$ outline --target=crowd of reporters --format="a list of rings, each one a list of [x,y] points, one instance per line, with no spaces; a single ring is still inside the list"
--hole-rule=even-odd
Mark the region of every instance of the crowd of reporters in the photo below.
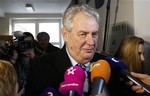
[[[1,50],[1,59],[9,61],[13,66],[16,72],[16,77],[18,81],[18,93],[22,95],[20,96],[25,96],[26,84],[27,84],[30,70],[30,64],[32,64],[36,65],[35,62],[38,63],[37,66],[42,68],[46,68],[47,67],[42,67],[42,63],[40,66],[39,63],[41,63],[43,60],[47,65],[49,63],[48,61],[47,63],[45,58],[49,59],[48,58],[47,56],[50,56],[52,60],[53,56],[58,56],[60,58],[68,58],[68,57],[64,57],[60,56],[59,52],[63,52],[61,50],[65,51],[67,55],[70,54],[69,57],[70,59],[73,53],[74,56],[74,54],[78,56],[77,54],[72,51],[72,50],[76,50],[78,49],[73,49],[74,46],[80,46],[79,43],[80,42],[72,42],[75,41],[71,38],[78,38],[76,37],[72,37],[75,35],[68,32],[73,31],[67,27],[65,26],[69,26],[64,24],[64,28],[62,29],[63,33],[63,36],[65,40],[65,44],[63,48],[60,50],[56,47],[49,43],[50,39],[50,36],[45,32],[40,32],[37,36],[37,40],[34,39],[33,35],[29,32],[23,32],[23,35],[21,36],[16,37],[12,44],[8,46],[4,46],[6,47],[5,49],[9,48],[11,50],[2,50],[2,47]],[[128,68],[128,71],[132,73],[130,74],[134,77],[139,79],[150,87],[150,76],[149,76],[145,74],[137,73],[133,73],[136,72],[142,72],[140,71],[130,70],[130,68]],[[135,96],[142,95],[144,92],[141,85],[134,85],[133,82],[129,81],[125,81],[132,91],[134,91],[136,95]],[[94,16],[92,15],[97,13],[87,13],[91,15],[91,17],[86,17],[85,13],[81,14],[77,12],[77,16],[76,19],[77,19],[80,17],[88,21],[89,20],[90,20],[97,26],[98,26],[95,15]],[[96,33],[92,33],[93,38],[96,38],[97,34],[95,31],[96,29],[96,32],[98,28],[92,27],[90,28],[95,28],[94,31]],[[93,53],[92,53],[92,57],[94,61],[98,60],[100,58],[95,58],[95,53]],[[82,34],[78,37],[83,38],[88,35],[90,35],[87,33],[86,35],[83,31],[84,34]],[[90,43],[92,46],[91,42],[94,43],[92,42],[96,43],[97,42],[88,41],[88,39],[90,38],[91,40],[91,37],[88,38],[86,43]],[[101,59],[105,59],[106,56],[102,56],[101,53],[99,56]],[[51,65],[55,68],[58,66],[60,67],[64,65]],[[121,60],[125,63],[126,63],[123,58],[117,57],[117,58]],[[142,40],[142,44],[140,41],[140,44],[144,45],[144,40],[142,39],[140,37],[140,40]],[[27,95],[28,94],[33,94],[29,92],[33,90],[35,89],[29,90],[30,89],[29,87]],[[136,50],[136,51],[136,52],[143,56],[143,50],[142,53]],[[36,76],[36,77],[41,76],[41,75],[39,71]],[[33,79],[35,80],[37,78],[30,77],[30,80]],[[110,96],[117,96],[115,93],[115,95],[110,93]],[[53,52],[58,50],[59,50],[55,55],[54,54]],[[88,8],[87,6],[83,5],[81,6],[83,7]],[[46,84],[43,79],[42,84]],[[114,85],[113,87],[112,85],[110,90],[113,89]],[[4,54],[5,52],[9,53],[11,54]],[[70,65],[63,66],[67,67],[66,68],[70,66]],[[56,74],[52,73],[49,73],[51,74],[55,74],[51,76],[54,76]],[[78,61],[78,57],[75,57],[72,59],[77,58]],[[57,71],[52,68],[49,69]],[[101,96],[107,94],[100,94]],[[95,49],[98,46],[94,46]],[[38,62],[38,60],[42,60],[42,61]],[[38,78],[41,80],[44,78],[40,78]],[[63,60],[61,61],[68,62],[64,60]],[[37,69],[35,67],[35,69],[33,72]],[[48,77],[44,77],[46,78],[50,79]],[[57,80],[55,80],[59,82],[61,81]],[[33,83],[34,82],[28,83],[30,84]],[[77,6],[77,8],[80,7],[80,6]],[[46,70],[44,69],[39,69],[42,70]],[[86,28],[87,27],[83,26],[81,27],[85,27]],[[127,94],[121,93],[125,95]],[[61,71],[64,72],[65,70]],[[122,89],[125,90],[126,92],[126,89]],[[70,37],[67,36],[70,35]],[[120,50],[116,51],[119,52],[119,51]],[[65,56],[67,56],[66,55],[62,55]],[[51,60],[50,60],[50,61],[54,62]],[[54,79],[53,77],[52,81]],[[76,44],[78,45],[73,45]],[[96,55],[97,57],[97,52]],[[94,58],[93,55],[93,54],[94,54]],[[90,57],[90,59],[89,62],[91,59]],[[1,81],[0,84],[1,86]],[[109,86],[109,81],[108,84]],[[50,55],[51,53],[51,57]]]
[[[56,47],[49,43],[50,38],[48,34],[49,33],[44,32],[40,32],[37,36],[38,40],[35,40],[33,35],[29,32],[27,32],[15,31],[14,34],[18,36],[13,36],[15,37],[13,41],[14,42],[9,42],[5,41],[2,43],[4,43],[1,47],[1,55],[0,59],[2,60],[6,60],[10,62],[13,66],[15,70],[17,75],[19,88],[18,89],[18,93],[23,95],[19,95],[21,96],[24,96],[25,88],[27,81],[30,68],[30,65],[32,61],[41,57],[48,54],[49,53],[54,51],[60,49]],[[46,41],[43,41],[44,40]],[[8,43],[10,44],[7,44]]]

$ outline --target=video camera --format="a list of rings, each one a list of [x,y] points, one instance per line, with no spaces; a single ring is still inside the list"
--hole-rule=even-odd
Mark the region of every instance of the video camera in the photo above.
[[[28,40],[24,40],[27,36],[22,33],[23,32],[17,31],[14,33],[14,37],[17,37],[13,40],[17,40],[17,44],[18,43],[16,47],[16,50],[19,52],[23,52],[29,50],[33,48],[33,42]],[[17,33],[16,34],[16,32],[17,32]]]
[[[28,40],[23,40],[28,36],[26,36],[21,32],[17,31],[13,34],[15,38],[13,39],[13,43],[7,42],[9,41],[2,40],[0,43],[0,59],[6,58],[10,58],[13,54],[13,50],[17,50],[17,51],[19,54],[25,51],[32,49],[34,46],[33,42]]]
[[[20,41],[18,42],[17,51],[19,52],[23,52],[29,50],[33,48],[33,42],[29,41]]]

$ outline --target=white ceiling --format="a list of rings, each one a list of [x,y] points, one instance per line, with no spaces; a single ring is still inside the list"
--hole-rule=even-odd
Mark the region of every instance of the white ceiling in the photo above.
[[[72,0],[0,0],[0,16],[4,16],[4,13],[30,13],[26,10],[25,5],[27,3],[28,3],[32,4],[35,10],[36,11],[32,13],[63,13],[70,4]]]

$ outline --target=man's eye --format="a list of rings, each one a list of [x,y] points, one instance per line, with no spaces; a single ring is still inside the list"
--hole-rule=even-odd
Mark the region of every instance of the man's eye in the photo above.
[[[97,31],[96,33],[93,33],[92,36],[94,38],[98,36],[98,35]]]
[[[84,38],[86,37],[86,34],[80,34],[79,37]]]

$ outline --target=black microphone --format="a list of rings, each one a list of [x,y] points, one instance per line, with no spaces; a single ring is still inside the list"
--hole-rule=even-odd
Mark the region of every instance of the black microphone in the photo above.
[[[91,69],[90,68],[91,72],[91,80],[93,83],[91,94],[93,96],[98,95],[103,91],[104,87],[108,82],[110,77],[110,67],[107,61],[105,60],[99,60],[94,64],[93,65]]]
[[[132,81],[135,85],[139,85],[143,86],[143,88],[145,91],[144,95],[145,94],[150,94],[150,87],[138,79],[134,77],[127,71],[127,67],[126,64],[125,64],[120,60],[118,60],[118,59],[111,56],[107,57],[106,56],[106,60],[109,62],[111,68],[111,72],[112,74],[111,75],[115,77],[116,74],[117,78],[122,78],[127,81]]]
[[[39,96],[60,96],[58,92],[53,88],[49,87],[48,87],[43,91],[42,92]]]

